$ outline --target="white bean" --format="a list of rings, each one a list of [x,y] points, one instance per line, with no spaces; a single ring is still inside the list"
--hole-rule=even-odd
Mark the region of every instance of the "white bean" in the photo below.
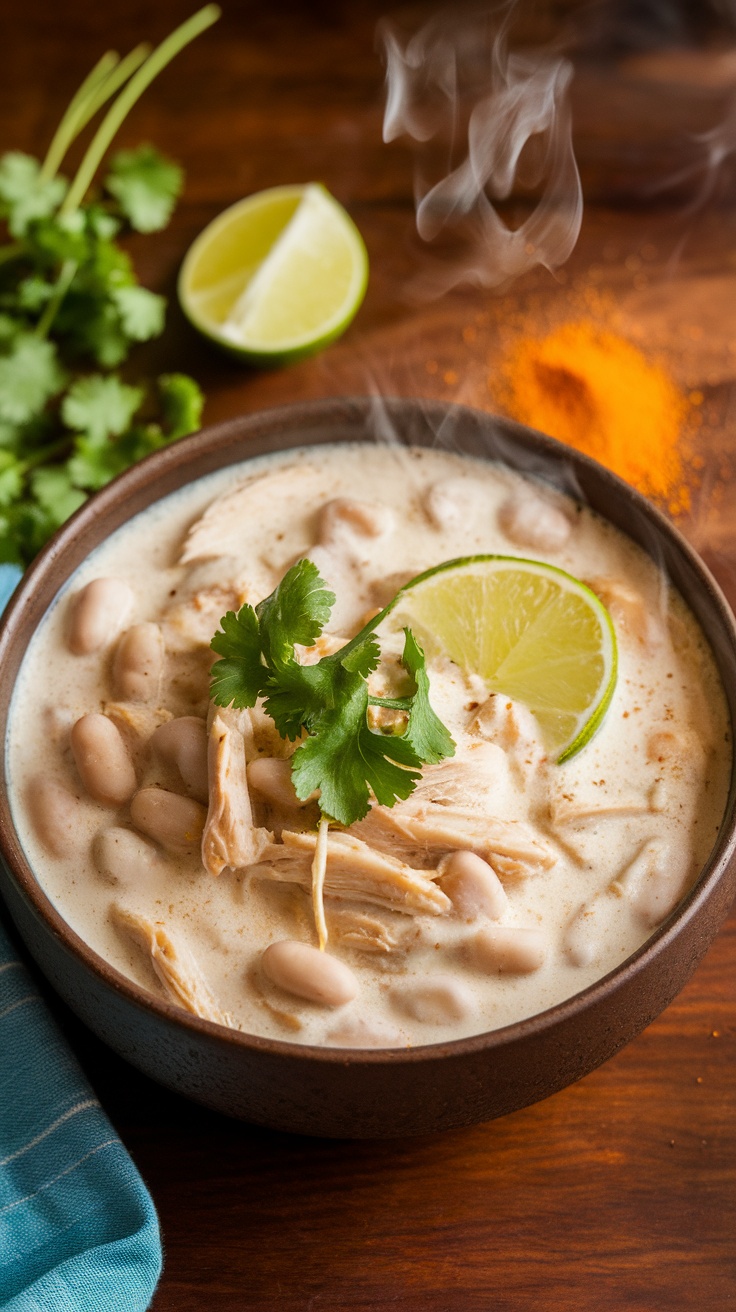
[[[193,799],[160,788],[148,787],[136,793],[131,803],[131,820],[135,827],[172,853],[185,854],[195,850],[201,841],[207,814],[206,808]]]
[[[642,886],[633,902],[634,911],[646,929],[653,929],[662,923],[672,911],[685,892],[686,882],[676,864],[672,870],[660,869],[653,872],[649,880]]]
[[[542,931],[524,927],[489,927],[478,931],[469,944],[472,959],[475,965],[485,972],[490,973],[523,975],[533,973],[543,965],[546,954],[546,944]]]
[[[160,759],[177,770],[188,793],[200,802],[208,803],[208,742],[206,722],[197,716],[181,716],[173,719],[161,725],[155,730],[150,739],[151,746]]]
[[[71,747],[77,769],[86,790],[94,800],[105,806],[118,807],[131,798],[137,786],[135,771],[122,735],[111,719],[100,713],[91,713],[80,718],[73,726],[70,735]]]
[[[438,884],[450,899],[457,915],[469,921],[484,915],[497,921],[508,908],[508,898],[500,880],[488,863],[474,853],[467,851],[456,851],[447,860]]]
[[[433,484],[427,491],[425,505],[428,517],[435,528],[441,530],[455,528],[463,522],[476,507],[471,504],[474,500],[471,485],[463,480],[457,479],[450,479]]]
[[[669,915],[685,891],[690,873],[690,864],[687,850],[669,844],[665,845],[655,839],[647,842],[627,868],[618,875],[611,885],[612,891],[625,896],[637,918],[648,929],[653,929]]]
[[[156,623],[145,622],[134,625],[122,634],[116,649],[113,665],[113,677],[116,695],[119,699],[128,701],[149,702],[158,700],[164,661],[164,642],[160,627]]]
[[[60,857],[71,855],[78,849],[82,835],[80,828],[81,800],[60,782],[44,776],[36,776],[30,783],[26,795],[27,806],[33,827],[41,843],[52,855]]]
[[[562,945],[565,955],[572,965],[579,967],[589,966],[599,957],[606,940],[606,931],[618,909],[609,890],[583,904],[567,924],[562,937]]]
[[[392,529],[394,520],[393,513],[388,507],[348,498],[336,498],[326,503],[320,512],[317,539],[320,544],[331,545],[339,541],[346,532],[360,537],[371,538],[380,537]]]
[[[261,956],[261,969],[268,980],[285,991],[314,1003],[332,1007],[342,1006],[352,1000],[357,994],[357,982],[353,973],[344,963],[312,946],[298,941],[284,940],[269,945]]]
[[[506,536],[518,546],[553,552],[561,549],[569,538],[572,527],[570,520],[563,512],[541,497],[525,495],[519,495],[511,498],[502,505],[498,513],[499,522]]]
[[[152,877],[161,865],[161,858],[156,848],[138,834],[119,826],[112,826],[97,835],[93,841],[92,849],[94,862],[98,872],[113,883],[134,885],[144,883]]]
[[[399,1010],[418,1021],[430,1024],[448,1024],[452,1022],[465,1020],[473,1011],[475,1002],[472,992],[464,983],[449,975],[436,975],[431,979],[398,986],[392,991],[392,1000]]]
[[[258,793],[268,802],[279,806],[292,808],[306,805],[296,795],[291,775],[291,761],[268,757],[259,757],[248,763],[247,770],[247,778],[249,786]]]
[[[329,1030],[325,1037],[326,1044],[331,1046],[360,1049],[371,1048],[399,1048],[408,1046],[406,1035],[397,1027],[357,1016],[351,1016],[349,1012],[339,1023]]]
[[[128,584],[119,579],[102,577],[92,580],[73,599],[68,641],[69,648],[75,655],[84,655],[97,651],[110,644],[117,636],[126,623],[133,609],[135,598],[133,591]]]

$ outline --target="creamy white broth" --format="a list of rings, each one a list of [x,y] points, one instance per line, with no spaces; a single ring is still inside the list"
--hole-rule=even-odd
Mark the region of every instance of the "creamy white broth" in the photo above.
[[[250,1032],[299,1042],[349,1046],[418,1045],[485,1031],[540,1012],[605,975],[639,947],[691,884],[711,850],[724,809],[731,759],[726,704],[709,648],[685,606],[644,553],[594,513],[501,467],[436,450],[340,445],[259,458],[199,480],[134,518],[94,552],[53,605],[28,650],[13,699],[7,753],[14,821],[37,878],[64,918],[102,957],[144,987]],[[613,702],[598,734],[580,754],[560,767],[549,760],[531,715],[503,698],[488,699],[481,683],[443,660],[430,663],[431,702],[458,742],[457,760],[426,768],[417,795],[391,812],[391,819],[424,804],[446,817],[459,809],[477,832],[491,831],[496,820],[517,827],[542,861],[489,861],[503,884],[503,905],[468,916],[446,895],[441,914],[402,914],[367,901],[327,898],[328,953],[351,971],[355,997],[327,1004],[299,998],[260,962],[265,948],[286,939],[317,944],[309,891],[292,881],[269,877],[282,862],[271,844],[258,866],[209,874],[198,851],[175,855],[136,835],[129,803],[101,806],[87,795],[74,762],[69,733],[80,717],[102,711],[122,725],[141,790],[156,787],[192,796],[179,775],[147,746],[158,713],[206,717],[210,638],[225,610],[268,594],[295,558],[309,554],[339,597],[327,631],[347,637],[410,576],[453,557],[482,552],[535,557],[591,582],[610,608],[619,642],[619,678]],[[115,697],[117,636],[100,651],[78,656],[68,649],[74,602],[86,584],[97,578],[116,578],[133,591],[130,625],[160,623],[166,647],[163,707]],[[72,814],[64,842],[56,844],[39,817],[39,798],[50,779],[62,787]],[[448,849],[427,848],[407,862],[436,888],[448,887]],[[248,759],[284,755],[261,718],[242,738]],[[254,820],[259,829],[285,818],[253,790]],[[287,815],[287,831],[313,828],[317,808]],[[336,519],[323,507],[341,497],[361,504]],[[115,838],[127,847],[124,861],[107,859]],[[152,966],[150,934],[159,934],[159,973]],[[160,966],[164,934],[175,975]],[[359,825],[353,830],[371,845],[376,835]],[[231,495],[246,478],[249,492]],[[393,856],[406,857],[403,838]],[[511,958],[498,946],[511,940]]]

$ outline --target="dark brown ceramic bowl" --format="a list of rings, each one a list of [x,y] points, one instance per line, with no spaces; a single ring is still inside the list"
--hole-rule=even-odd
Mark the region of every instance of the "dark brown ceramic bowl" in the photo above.
[[[6,780],[0,798],[1,889],[20,933],[42,970],[71,1008],[116,1051],[156,1080],[223,1112],[277,1128],[324,1136],[387,1137],[447,1129],[493,1118],[546,1097],[591,1071],[629,1041],[668,1005],[702,957],[726,915],[736,889],[736,795],[732,779],[726,814],[713,852],[692,891],[649,941],[620,967],[584,991],[540,1015],[489,1033],[409,1050],[326,1050],[242,1034],[194,1017],[131,982],[94,954],[64,922],[38,885],[22,851],[9,812]],[[629,535],[664,567],[709,638],[728,698],[732,724],[736,722],[736,629],[726,601],[700,560],[668,522],[641,497],[597,464],[530,430],[483,413],[435,402],[392,401],[378,409],[366,399],[315,402],[244,417],[205,431],[156,454],[118,478],[83,507],[38,557],[11,603],[0,628],[0,724],[3,736],[15,677],[27,645],[58,590],[100,541],[134,514],[194,478],[250,456],[295,446],[396,436],[403,442],[439,446],[502,461],[576,495]]]

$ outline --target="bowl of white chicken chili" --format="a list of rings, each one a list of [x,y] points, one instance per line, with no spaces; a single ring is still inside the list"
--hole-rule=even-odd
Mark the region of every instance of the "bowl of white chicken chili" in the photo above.
[[[27,573],[2,622],[4,781],[0,809],[3,895],[25,943],[57,991],[100,1038],[150,1076],[218,1110],[278,1128],[331,1136],[384,1137],[448,1128],[498,1116],[555,1092],[607,1059],[663,1010],[689,976],[725,917],[736,886],[732,760],[736,635],[728,606],[702,562],[662,514],[606,470],[552,440],[494,416],[436,402],[386,401],[378,436],[374,404],[360,398],[286,407],[212,427],[146,459],[92,498],[56,536]]]

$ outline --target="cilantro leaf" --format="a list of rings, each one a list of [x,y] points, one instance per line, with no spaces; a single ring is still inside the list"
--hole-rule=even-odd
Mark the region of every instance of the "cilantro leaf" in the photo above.
[[[9,231],[16,238],[23,238],[31,222],[51,215],[63,199],[67,189],[66,181],[58,176],[48,179],[41,177],[41,165],[35,158],[18,151],[5,153],[0,159],[0,214],[7,219]]]
[[[93,203],[87,206],[85,211],[87,226],[91,233],[107,242],[112,244],[112,239],[118,234],[122,225],[120,220],[106,210],[102,205]]]
[[[83,489],[89,492],[99,490],[125,469],[131,462],[124,457],[117,444],[107,441],[100,444],[82,436],[75,441],[73,453],[65,464],[71,482],[75,488]]]
[[[367,712],[367,685],[359,677],[354,676],[349,687],[348,695],[341,698],[339,705],[324,711],[313,723],[313,732],[297,750],[292,759],[292,780],[298,797],[305,801],[315,790],[320,792],[320,812],[341,824],[349,824],[365,815],[370,808],[370,797],[362,753],[356,747]]]
[[[168,375],[158,381],[156,390],[126,386],[119,378],[102,376],[125,361],[133,345],[159,335],[164,327],[165,299],[139,285],[130,256],[116,241],[126,222],[142,231],[154,231],[167,223],[183,181],[182,169],[149,146],[117,154],[109,169],[106,194],[88,194],[109,142],[108,128],[120,125],[119,109],[131,106],[126,91],[93,139],[70,186],[57,172],[66,151],[89,118],[100,84],[86,79],[51,141],[43,163],[17,150],[0,155],[0,222],[13,239],[3,247],[0,272],[0,559],[28,563],[62,521],[81,504],[87,495],[142,457],[200,426],[203,397],[195,382],[184,375]],[[136,95],[175,52],[216,16],[215,6],[174,31],[135,81]],[[86,378],[80,371],[89,361],[101,371]],[[146,399],[145,421],[137,414]]]
[[[309,559],[302,559],[287,572],[273,593],[259,604],[256,609],[260,625],[263,653],[267,664],[278,667],[293,659],[295,643],[309,647],[316,642],[329,618],[335,599],[334,594],[329,591],[316,566]]]
[[[164,423],[171,441],[196,431],[200,428],[204,397],[197,383],[189,376],[179,373],[161,375],[157,381],[158,392]]]
[[[25,497],[6,508],[0,515],[0,534],[2,538],[1,552],[3,561],[25,563],[35,555],[57,526],[47,512],[31,498]]]
[[[257,614],[250,605],[245,604],[238,613],[228,612],[220,621],[220,628],[211,641],[211,648],[222,658],[213,664],[212,673],[211,696],[216,705],[223,706],[233,705],[240,709],[253,706],[261,693],[268,673],[261,661],[261,644]]]
[[[295,658],[296,645],[313,646],[329,618],[335,599],[312,562],[305,558],[290,568],[273,593],[254,609],[245,605],[237,615],[228,612],[210,645],[221,657],[212,670],[212,697],[217,705],[253,706],[259,696],[282,737],[293,740],[307,734],[292,756],[292,778],[298,796],[304,801],[316,790],[322,815],[346,826],[366,815],[373,801],[389,807],[411,795],[424,765],[454,754],[454,742],[430,705],[428,676],[423,652],[409,630],[405,630],[403,664],[412,681],[412,692],[402,699],[371,699],[366,678],[380,663],[380,646],[373,630],[380,616],[373,620],[348,644],[313,664],[301,665]],[[367,718],[371,701],[407,712],[408,724],[404,734],[372,730]]]
[[[25,245],[28,256],[43,270],[52,271],[65,262],[72,261],[81,266],[90,256],[90,241],[84,211],[77,211],[72,214],[44,217],[33,222],[25,236]]]
[[[11,564],[24,565],[19,541],[12,522],[8,516],[0,513],[0,564]]]
[[[39,312],[53,295],[54,283],[36,275],[31,275],[20,283],[17,294],[17,305],[23,310],[31,312]]]
[[[135,341],[144,341],[161,334],[164,326],[165,298],[139,286],[123,286],[112,290],[112,299],[119,313],[123,330],[128,337]]]
[[[69,471],[62,466],[50,466],[35,470],[31,476],[31,485],[33,493],[39,505],[53,520],[57,528],[78,509],[86,499],[86,494],[72,485]]]
[[[18,498],[22,490],[24,473],[23,467],[17,459],[10,451],[0,449],[0,506],[5,507]]]
[[[405,800],[413,792],[416,781],[420,778],[422,761],[404,737],[371,730],[366,722],[360,725],[359,743],[366,778],[379,804],[391,807],[398,800]]]
[[[339,704],[325,711],[311,722],[309,736],[297,749],[292,760],[292,777],[297,794],[304,801],[317,789],[320,794],[320,808],[323,814],[346,826],[365,816],[371,806],[371,791],[379,804],[390,806],[410,795],[420,775],[419,767],[421,762],[412,748],[401,738],[372,731],[367,724],[368,694],[367,683],[358,675],[352,675],[343,687]]]
[[[11,451],[17,454],[22,440],[22,427],[18,425],[8,423],[4,421],[0,421],[0,449]]]
[[[355,683],[349,699],[321,716],[314,724],[311,735],[297,748],[291,761],[291,772],[297,796],[305,800],[317,789],[320,793],[320,811],[339,824],[350,825],[370,812],[371,790],[380,806],[393,807],[394,803],[411,795],[421,774],[420,769],[402,769],[401,764],[420,766],[412,750],[401,747],[401,738],[374,732],[366,724],[367,685]],[[393,764],[396,757],[400,757],[401,765]]]
[[[21,332],[12,340],[8,353],[0,357],[0,420],[15,424],[24,423],[40,413],[49,399],[59,391],[65,382],[65,375],[59,364],[55,345],[31,333]]]
[[[337,654],[341,665],[348,671],[358,673],[365,678],[378,667],[381,658],[380,647],[377,640],[372,632],[366,631],[365,636],[359,635],[360,641],[354,640]]]
[[[23,323],[19,323],[17,319],[8,314],[2,313],[0,316],[0,347],[5,348],[16,338],[23,329]]]
[[[92,444],[102,442],[110,435],[117,436],[125,431],[143,399],[143,389],[126,385],[115,375],[105,377],[96,373],[85,378],[78,379],[69,389],[62,403],[61,416],[64,423],[70,428],[86,435]]]
[[[123,213],[135,229],[144,233],[157,231],[166,227],[183,184],[183,170],[149,145],[142,145],[136,149],[120,151],[112,159],[109,173],[105,181],[105,188],[117,201]]]
[[[64,306],[65,313],[58,316],[57,325],[58,333],[67,337],[72,353],[87,356],[103,368],[113,369],[128,357],[130,342],[123,330],[119,313],[113,303],[98,296],[76,294],[68,298],[68,304]]]
[[[424,653],[409,628],[404,628],[405,644],[401,662],[414,681],[414,691],[410,697],[411,702],[408,727],[401,740],[410,744],[420,760],[427,764],[436,763],[455,754],[455,744],[448,731],[431,706],[429,699],[429,681]]]
[[[313,666],[304,666],[291,659],[270,675],[264,689],[266,696],[264,708],[274,721],[281,736],[292,741],[299,737],[305,728],[311,731],[325,707],[344,700],[347,694],[345,682],[339,679],[340,671],[324,659]]]

